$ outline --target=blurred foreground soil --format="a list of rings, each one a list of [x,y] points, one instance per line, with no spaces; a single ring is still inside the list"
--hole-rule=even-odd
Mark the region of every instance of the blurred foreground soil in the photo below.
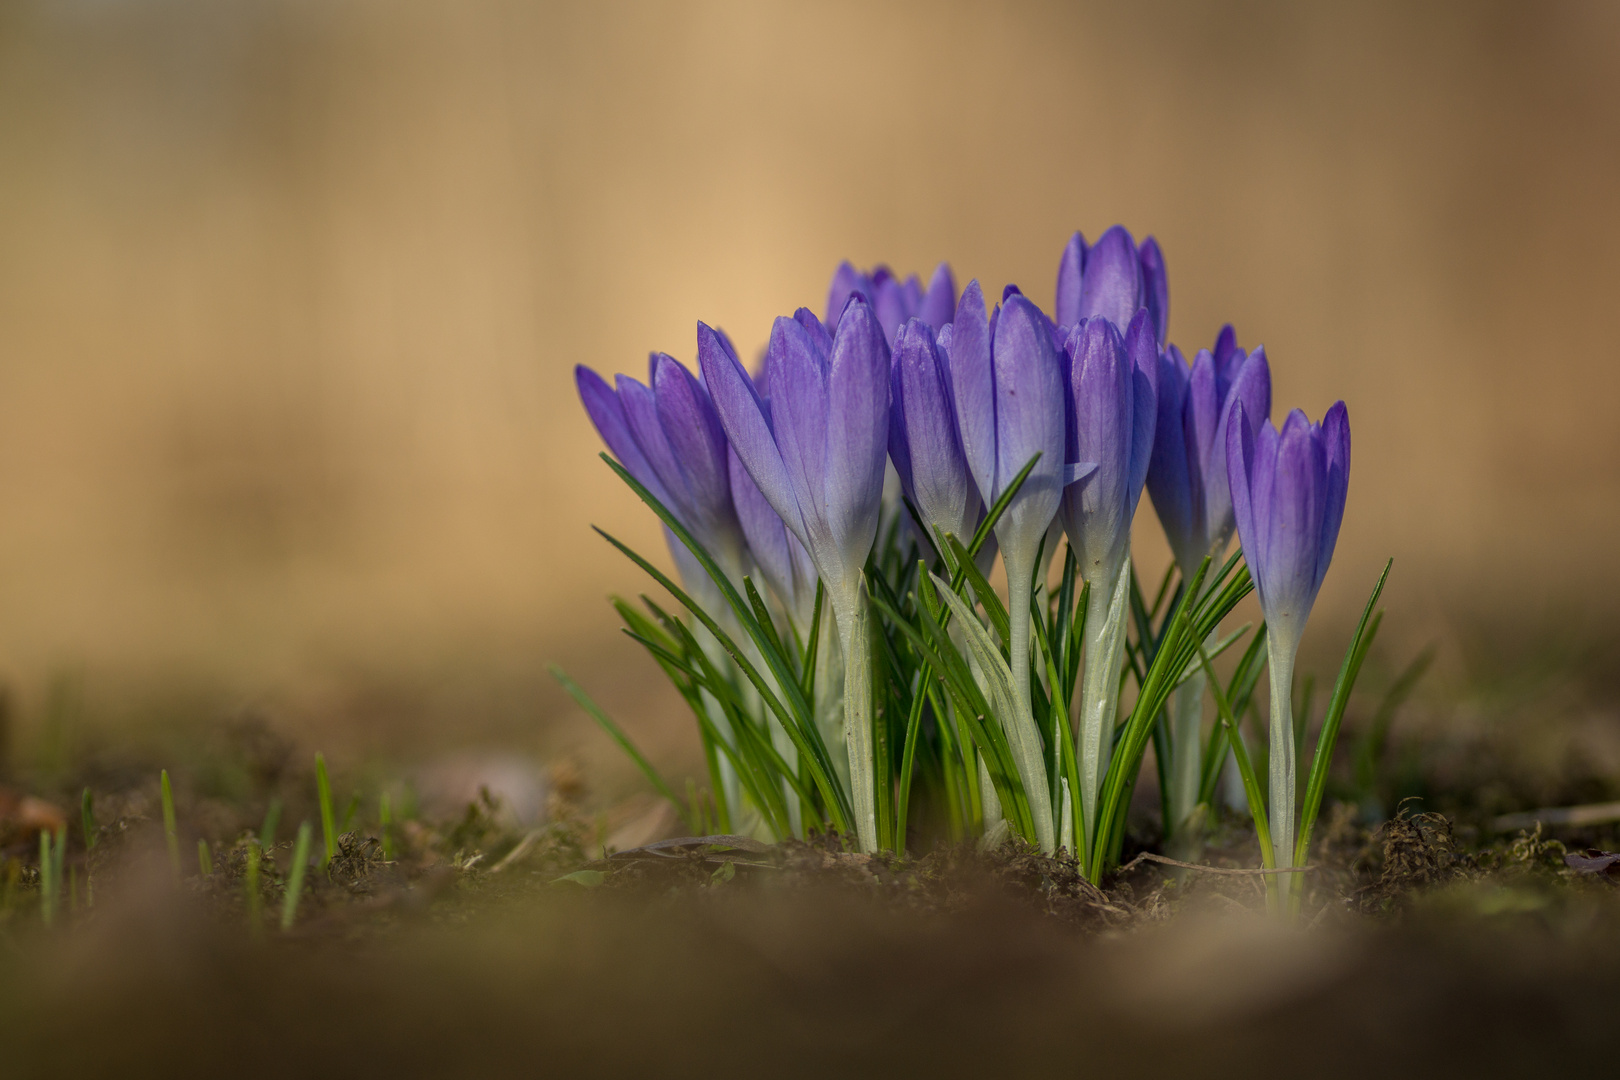
[[[1613,1054],[1603,1037],[1620,1003],[1620,910],[1610,892],[1569,897],[1562,912],[1425,910],[1400,920],[1287,933],[1241,912],[1184,917],[1115,936],[1085,934],[997,891],[973,892],[951,913],[924,914],[839,884],[783,890],[732,884],[676,897],[575,890],[492,911],[474,922],[423,916],[383,942],[301,937],[258,944],[211,922],[193,899],[154,886],[122,896],[72,939],[13,942],[0,981],[9,1076],[604,1076],[1251,1075],[1260,1062],[1291,1063],[1310,1076],[1545,1075],[1600,1067]]]
[[[1259,1062],[1293,1063],[1310,1076],[1536,1075],[1600,1067],[1612,1053],[1602,1036],[1620,1004],[1620,894],[1601,859],[1571,867],[1564,846],[1533,832],[1466,843],[1446,818],[1407,809],[1372,829],[1341,803],[1320,832],[1302,928],[1283,930],[1264,916],[1258,879],[1137,864],[1093,889],[1067,861],[1009,847],[986,855],[949,847],[909,861],[844,852],[834,840],[770,847],[742,839],[654,844],[606,856],[598,829],[555,800],[548,825],[520,826],[487,800],[451,822],[406,821],[390,861],[366,828],[346,834],[328,871],[313,869],[292,930],[276,930],[291,843],[272,846],[261,883],[262,918],[255,934],[244,890],[245,840],[214,845],[212,874],[173,873],[156,822],[137,812],[97,826],[94,850],[70,855],[73,906],[44,929],[32,911],[38,872],[9,861],[0,933],[0,1019],[8,1077],[101,1076],[821,1076],[1251,1075]],[[1258,860],[1242,822],[1224,820],[1203,857],[1216,866],[1251,867]]]

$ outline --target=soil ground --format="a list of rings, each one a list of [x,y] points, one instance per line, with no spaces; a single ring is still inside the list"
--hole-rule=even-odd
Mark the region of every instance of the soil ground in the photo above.
[[[95,848],[86,852],[74,813],[56,925],[41,926],[36,841],[14,828],[0,873],[0,1058],[3,1077],[644,1076],[1225,1076],[1288,1068],[1313,1077],[1607,1073],[1613,1018],[1620,1013],[1620,893],[1603,852],[1620,849],[1617,829],[1493,831],[1493,816],[1541,797],[1554,804],[1608,794],[1589,760],[1534,774],[1512,747],[1524,726],[1484,725],[1469,739],[1450,713],[1400,730],[1373,793],[1344,786],[1318,830],[1301,926],[1284,929],[1265,916],[1260,878],[1139,863],[1092,888],[1069,862],[1010,845],[989,853],[945,846],[908,860],[851,854],[832,838],[771,847],[743,840],[645,844],[604,858],[602,823],[579,810],[567,778],[553,785],[548,823],[520,828],[493,802],[471,803],[460,817],[396,824],[387,860],[375,821],[344,834],[328,870],[310,872],[291,931],[278,928],[295,821],[319,821],[303,755],[251,724],[208,750],[207,766],[176,773],[184,872],[176,875],[165,847],[153,768],[97,766],[32,788],[59,807],[83,784],[96,791]],[[1233,871],[1258,865],[1249,826],[1235,814],[1218,820],[1199,862]],[[248,844],[273,793],[285,799],[284,822],[262,868],[257,930],[245,886]],[[1156,850],[1150,811],[1125,854]],[[212,874],[199,874],[194,843],[211,836]],[[1424,801],[1404,800],[1400,776],[1419,778]]]

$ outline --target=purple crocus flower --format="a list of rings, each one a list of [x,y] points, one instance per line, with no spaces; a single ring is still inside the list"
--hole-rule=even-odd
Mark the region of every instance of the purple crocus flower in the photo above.
[[[1200,350],[1189,370],[1179,349],[1170,345],[1159,359],[1159,413],[1147,487],[1183,578],[1191,578],[1207,555],[1220,560],[1235,525],[1226,465],[1228,425],[1239,402],[1251,427],[1268,419],[1270,411],[1270,375],[1263,348],[1248,354],[1238,347],[1235,332],[1229,324],[1220,331],[1213,350]],[[1196,808],[1203,772],[1202,712],[1206,684],[1203,672],[1196,672],[1176,689],[1168,706],[1167,835],[1186,858],[1195,855],[1196,839],[1183,833]]]
[[[1110,583],[1094,579],[1122,565],[1128,554],[1131,522],[1148,472],[1156,424],[1159,356],[1148,309],[1139,309],[1123,334],[1109,318],[1086,317],[1070,329],[1063,354],[1068,460],[1097,462],[1096,472],[1065,489],[1063,503],[1064,526],[1076,553],[1082,577],[1093,584],[1094,594]]]
[[[1345,506],[1350,458],[1350,432],[1346,408],[1342,400],[1329,409],[1320,425],[1311,423],[1301,410],[1291,411],[1279,432],[1268,420],[1258,425],[1249,423],[1245,406],[1239,402],[1227,432],[1227,464],[1233,507],[1240,539],[1270,631],[1296,639],[1301,634],[1332,557]]]
[[[1139,309],[1147,308],[1156,339],[1162,345],[1167,334],[1169,301],[1167,276],[1162,253],[1154,237],[1147,237],[1139,248],[1125,227],[1116,225],[1108,229],[1094,246],[1088,246],[1081,232],[1074,233],[1063,252],[1058,273],[1055,310],[1058,326],[1069,327],[1086,318],[1101,316],[1110,320],[1123,333]]]
[[[1183,577],[1192,576],[1205,556],[1221,556],[1235,527],[1226,462],[1226,431],[1233,408],[1240,401],[1251,426],[1268,420],[1270,412],[1270,373],[1263,347],[1249,354],[1237,346],[1235,332],[1229,324],[1221,330],[1213,350],[1200,350],[1190,368],[1173,344],[1159,360],[1158,419],[1146,485]]]
[[[1088,852],[1095,829],[1096,804],[1111,748],[1126,625],[1129,616],[1130,540],[1131,524],[1147,473],[1157,416],[1158,347],[1149,309],[1137,308],[1122,332],[1109,315],[1083,316],[1068,332],[1064,353],[1064,370],[1068,460],[1096,461],[1096,471],[1068,487],[1063,494],[1063,521],[1081,578],[1091,586],[1085,626],[1085,667],[1076,728],[1081,772],[1081,808]],[[1092,265],[1103,245],[1092,252]]]
[[[845,260],[837,269],[830,284],[825,324],[835,327],[851,295],[863,295],[872,306],[889,346],[893,349],[899,329],[911,318],[921,318],[937,333],[954,319],[956,296],[954,278],[948,264],[942,262],[936,268],[925,292],[918,277],[912,274],[902,283],[887,266],[879,265],[868,273],[862,273]]]
[[[1278,866],[1293,866],[1294,848],[1296,772],[1292,704],[1292,674],[1301,635],[1329,565],[1345,510],[1350,462],[1350,432],[1346,407],[1341,400],[1329,409],[1320,425],[1311,423],[1301,410],[1290,411],[1280,431],[1269,422],[1250,424],[1240,401],[1227,430],[1227,467],[1238,534],[1266,621],[1271,692],[1270,751],[1270,818]]]
[[[1041,455],[996,524],[995,531],[1007,574],[1009,595],[1009,669],[1020,709],[1008,734],[1015,748],[1042,848],[1052,850],[1056,834],[1039,745],[1033,725],[1029,671],[1030,601],[1036,562],[1066,484],[1089,471],[1090,465],[1064,465],[1065,430],[1062,370],[1051,323],[1040,309],[1010,285],[1003,293],[1004,305],[988,317],[980,284],[975,280],[963,291],[950,332],[949,351],[957,417],[965,459],[983,497],[993,505],[1033,457]]]
[[[1055,516],[1065,482],[1063,388],[1061,365],[1044,313],[1019,292],[1008,292],[1005,306],[987,317],[981,286],[975,279],[964,289],[951,330],[949,352],[958,424],[966,461],[984,499],[992,505],[1036,453],[1042,456],[998,522],[995,531],[1011,579],[1026,580],[1049,524]]]
[[[921,319],[913,318],[898,332],[891,365],[889,451],[903,489],[927,530],[937,529],[968,543],[983,514],[984,504],[967,463],[958,426],[949,354],[938,347],[933,329]],[[931,544],[933,535],[923,538]]]
[[[768,349],[768,408],[726,340],[700,324],[699,360],[721,422],[741,464],[787,527],[808,551],[833,607],[845,659],[845,716],[856,827],[863,850],[877,847],[871,718],[869,623],[862,570],[876,536],[887,455],[890,355],[881,327],[864,295],[850,298],[830,339],[822,322],[806,309],[775,321]]]
[[[575,368],[576,382],[584,407],[609,449],[630,474],[651,491],[714,557],[727,574],[739,583],[747,565],[747,549],[732,497],[726,438],[707,389],[680,362],[665,354],[653,353],[649,362],[649,386],[622,374],[616,378],[617,390],[583,364]],[[693,584],[689,562],[682,560],[683,579]]]

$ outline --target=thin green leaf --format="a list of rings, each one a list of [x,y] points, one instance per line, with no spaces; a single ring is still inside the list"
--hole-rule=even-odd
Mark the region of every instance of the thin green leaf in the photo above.
[[[1376,636],[1382,614],[1374,611],[1392,567],[1393,559],[1389,559],[1370,596],[1337,678],[1322,727],[1318,735],[1310,773],[1306,788],[1299,834],[1295,844],[1295,864],[1303,865],[1309,850],[1309,841],[1320,807],[1332,754],[1341,720],[1366,654]],[[1298,890],[1293,894],[1297,904]]]
[[[614,721],[591,699],[587,693],[556,664],[551,664],[547,669],[563,688],[610,737],[641,771],[656,791],[675,806],[690,828],[698,824],[692,820],[685,806],[659,772]]]

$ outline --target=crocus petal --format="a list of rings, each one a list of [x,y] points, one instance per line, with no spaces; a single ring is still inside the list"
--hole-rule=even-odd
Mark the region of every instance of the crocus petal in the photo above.
[[[1044,314],[1022,294],[1008,297],[996,326],[992,352],[995,377],[996,483],[985,499],[992,502],[1037,452],[1042,456],[1022,486],[1016,506],[1005,516],[1014,518],[1010,531],[999,530],[1004,550],[1011,545],[1013,536],[1038,538],[1046,532],[1061,496],[1061,480],[1065,458],[1065,426],[1061,367]]]
[[[770,505],[801,541],[807,543],[808,531],[785,463],[779,450],[759,396],[752,381],[734,354],[725,348],[720,338],[701,322],[698,329],[698,352],[700,367],[730,445]]]
[[[796,502],[804,518],[806,546],[819,556],[829,539],[826,533],[827,512],[825,502],[829,404],[827,399],[826,358],[808,332],[796,320],[780,317],[774,323],[770,341],[772,419],[776,440]],[[746,467],[751,462],[741,446],[737,447]],[[858,302],[865,309],[865,301],[852,298],[850,307]],[[761,487],[769,499],[771,493],[762,482]]]
[[[908,316],[908,306],[901,284],[891,276],[883,279],[881,283],[874,286],[875,296],[871,298],[872,310],[887,342],[892,343],[897,332]],[[848,314],[847,304],[844,314]],[[834,325],[841,326],[841,322]]]
[[[667,492],[636,443],[626,420],[623,407],[615,390],[597,373],[584,365],[577,365],[575,371],[577,388],[588,416],[611,453],[626,470],[661,502],[669,507],[671,501]]]
[[[653,390],[659,420],[683,475],[694,508],[707,519],[706,528],[729,529],[733,517],[727,461],[727,445],[724,432],[707,393],[681,362],[662,354],[654,372]]]
[[[809,335],[817,351],[824,357],[830,353],[832,345],[832,329],[837,323],[829,324],[824,323],[809,309],[801,307],[795,311],[793,318]],[[767,357],[769,353],[769,346],[767,345]]]
[[[1263,348],[1257,348],[1253,353],[1244,358],[1233,381],[1213,437],[1210,441],[1204,468],[1207,479],[1205,490],[1205,515],[1209,541],[1213,544],[1228,534],[1232,526],[1231,514],[1232,498],[1228,484],[1229,472],[1225,464],[1227,446],[1226,427],[1232,423],[1236,408],[1240,404],[1251,428],[1269,420],[1271,401],[1269,368]]]
[[[1278,456],[1279,432],[1268,420],[1256,430],[1254,459],[1250,479],[1250,495],[1255,528],[1251,566],[1254,571],[1263,610],[1267,610],[1270,595],[1276,591],[1279,576],[1272,571],[1273,523],[1275,511],[1274,496]],[[1246,547],[1245,558],[1250,559],[1250,552]]]
[[[912,320],[900,331],[893,360],[890,448],[908,497],[915,503],[925,526],[936,526],[965,540],[969,529],[976,521],[979,501],[962,451],[952,397],[949,372],[935,344],[932,332],[924,321]]]
[[[616,380],[618,393],[630,431],[655,475],[670,497],[666,505],[690,529],[695,523],[695,514],[687,483],[658,416],[656,397],[651,389],[629,376],[619,375]]]
[[[1296,627],[1303,624],[1315,596],[1325,497],[1325,462],[1320,441],[1304,413],[1295,409],[1288,417],[1279,436],[1269,543],[1266,559],[1269,599],[1275,610],[1268,613],[1268,621],[1295,620]]]
[[[902,372],[901,355],[907,339],[907,329],[902,327],[891,361],[890,384],[890,418],[888,432],[889,455],[901,484],[903,494],[915,504],[916,499],[914,487],[909,438],[906,424],[905,407],[905,390]]]
[[[1159,371],[1159,350],[1149,309],[1140,309],[1132,319],[1124,343],[1132,366],[1130,463],[1128,477],[1126,522],[1133,516],[1142,490],[1150,462],[1157,417],[1157,387]]]
[[[1078,314],[1080,318],[1104,317],[1123,331],[1141,305],[1142,287],[1142,268],[1135,245],[1128,231],[1117,225],[1110,228],[1087,253]]]
[[[833,541],[851,575],[859,573],[876,535],[886,464],[890,354],[883,331],[871,307],[858,301],[847,306],[834,340],[826,383],[825,412],[818,425],[825,452],[823,504]],[[811,430],[804,427],[799,435],[807,441]],[[779,437],[787,424],[779,418]]]
[[[835,327],[851,295],[858,292],[870,298],[872,287],[870,280],[858,271],[846,260],[839,265],[830,283],[825,318],[825,322]]]
[[[982,291],[977,280],[972,280],[964,290],[951,327],[949,349],[958,421],[965,455],[975,482],[986,501],[993,503],[997,497],[996,388],[992,359],[990,331]]]
[[[1154,507],[1178,563],[1185,572],[1195,556],[1202,530],[1195,521],[1193,456],[1189,452],[1184,416],[1191,374],[1179,350],[1172,344],[1160,355],[1155,436],[1146,485]]]
[[[1144,241],[1138,253],[1142,270],[1143,290],[1142,303],[1149,312],[1157,341],[1162,344],[1167,337],[1169,302],[1167,274],[1161,250],[1155,238],[1148,236]]]
[[[1068,459],[1097,461],[1097,472],[1064,492],[1065,525],[1087,580],[1111,559],[1131,523],[1127,511],[1132,462],[1134,409],[1132,403],[1134,366],[1118,329],[1105,317],[1087,318],[1071,329],[1066,348],[1066,374],[1065,399],[1068,415]]]
[[[789,547],[790,539],[780,517],[765,498],[733,449],[728,446],[728,477],[741,531],[767,584],[789,610],[797,606],[794,582],[794,569]]]
[[[905,319],[916,317],[920,313],[924,299],[924,294],[919,278],[916,274],[908,275],[901,288],[904,303]]]
[[[1251,493],[1251,478],[1256,450],[1256,432],[1245,412],[1242,402],[1236,402],[1226,432],[1226,459],[1230,495],[1240,543],[1252,576],[1258,563],[1257,530]]]
[[[1342,521],[1346,502],[1350,461],[1350,432],[1347,410],[1343,401],[1339,401],[1328,410],[1322,423],[1320,434],[1325,460],[1325,485],[1322,527],[1313,592],[1319,589],[1331,560]]]
[[[953,274],[948,264],[941,262],[935,269],[918,314],[937,333],[953,321],[955,314],[956,292]]]
[[[1057,324],[1062,327],[1070,327],[1080,320],[1083,275],[1087,252],[1087,245],[1081,232],[1076,231],[1065,246],[1058,271],[1054,312]]]

